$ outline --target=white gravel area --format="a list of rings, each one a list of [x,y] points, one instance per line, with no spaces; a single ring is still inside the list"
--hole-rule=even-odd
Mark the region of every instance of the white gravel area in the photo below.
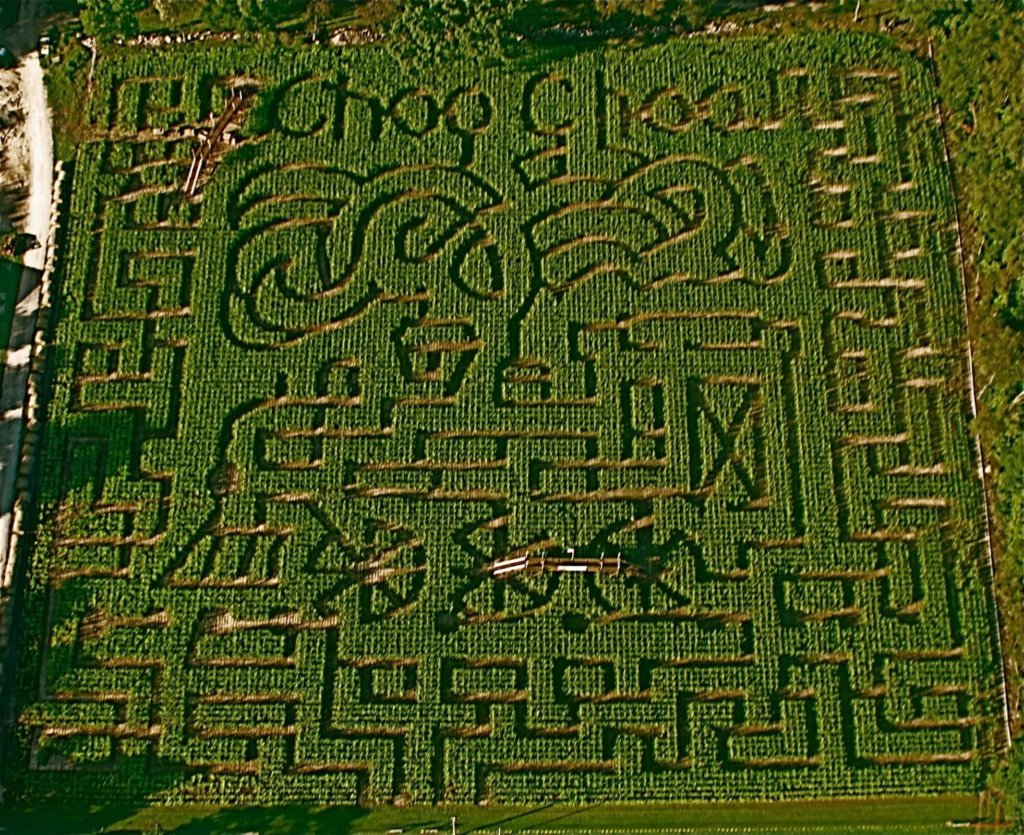
[[[37,53],[33,53],[25,58],[19,70],[22,92],[22,106],[24,115],[23,132],[23,141],[29,153],[30,166],[28,203],[24,231],[33,235],[44,245],[26,254],[24,261],[27,266],[41,270],[45,264],[46,250],[45,244],[49,236],[52,197],[53,163],[53,139],[42,69]]]

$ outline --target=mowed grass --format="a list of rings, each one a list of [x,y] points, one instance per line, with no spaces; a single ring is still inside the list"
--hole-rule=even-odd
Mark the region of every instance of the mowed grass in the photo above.
[[[949,824],[976,820],[977,798],[969,796],[942,796],[934,798],[773,802],[631,806],[601,805],[575,807],[552,804],[536,807],[505,806],[491,809],[470,806],[364,809],[337,807],[318,808],[286,806],[256,809],[207,806],[133,808],[129,806],[10,808],[4,820],[5,833],[59,832],[65,835],[92,833],[149,833],[155,831],[188,835],[255,832],[266,835],[374,835],[400,829],[406,835],[451,832],[451,817],[456,817],[456,832],[463,834],[574,832],[583,835],[606,833],[633,833],[639,835],[690,833],[694,835],[792,833],[853,833],[897,835],[929,835],[951,831]]]

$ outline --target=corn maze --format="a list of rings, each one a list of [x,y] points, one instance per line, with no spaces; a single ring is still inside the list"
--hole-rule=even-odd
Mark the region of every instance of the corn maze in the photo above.
[[[52,387],[21,643],[18,756],[7,782],[23,797],[394,803],[689,800],[962,792],[977,790],[998,731],[998,649],[981,566],[981,490],[972,453],[952,199],[927,67],[875,39],[690,42],[525,61],[499,68],[450,67],[420,85],[371,48],[334,52],[296,48],[285,61],[250,46],[131,54],[100,66],[88,117],[98,129],[73,164],[56,331],[49,347]],[[190,195],[182,191],[197,139],[244,89],[238,134]],[[601,570],[558,570],[569,554]]]

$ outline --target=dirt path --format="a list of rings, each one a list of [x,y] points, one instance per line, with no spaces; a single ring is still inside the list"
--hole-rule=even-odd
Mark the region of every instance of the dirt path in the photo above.
[[[36,319],[40,298],[40,278],[46,263],[50,235],[53,180],[53,149],[51,125],[42,71],[37,54],[27,56],[19,71],[23,121],[15,141],[21,143],[30,168],[26,173],[28,197],[23,231],[35,236],[41,246],[25,254],[23,272],[4,364],[0,397],[0,602],[9,589],[13,574],[14,550],[11,546],[12,515],[26,414],[27,389]],[[3,644],[3,612],[0,610],[0,648]]]
[[[17,171],[17,178],[24,181],[28,196],[24,221],[19,229],[35,236],[42,246],[25,254],[17,302],[2,372],[2,387],[0,391],[0,685],[5,684],[7,668],[13,657],[9,640],[18,583],[16,569],[20,511],[18,499],[22,452],[30,420],[29,383],[37,319],[50,246],[54,167],[51,123],[42,71],[38,55],[34,53],[25,57],[16,74],[20,85],[21,124],[15,130],[6,132],[6,139],[20,144],[20,158],[29,162],[26,170]],[[9,720],[7,698],[0,689],[0,750],[4,742],[4,727]],[[33,0],[25,0],[31,8]]]

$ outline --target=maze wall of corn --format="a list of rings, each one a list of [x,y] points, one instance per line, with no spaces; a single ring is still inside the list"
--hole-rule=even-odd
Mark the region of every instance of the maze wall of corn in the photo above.
[[[17,797],[394,803],[688,800],[966,792],[978,790],[998,728],[998,650],[981,567],[982,502],[972,442],[953,200],[927,66],[873,38],[849,36],[767,41],[695,39],[660,47],[591,49],[570,58],[535,56],[497,67],[451,66],[415,81],[377,48],[275,52],[241,45],[130,52],[100,63],[87,114],[95,130],[71,165],[50,363],[51,384],[21,642],[19,740],[6,782]],[[203,156],[229,119],[219,151]]]

